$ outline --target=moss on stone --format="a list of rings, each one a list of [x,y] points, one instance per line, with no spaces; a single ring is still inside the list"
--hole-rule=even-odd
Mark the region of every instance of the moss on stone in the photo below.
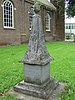
[[[37,2],[42,5],[46,7],[47,9],[52,10],[56,10],[56,8],[52,3],[47,0],[33,0],[31,1]]]

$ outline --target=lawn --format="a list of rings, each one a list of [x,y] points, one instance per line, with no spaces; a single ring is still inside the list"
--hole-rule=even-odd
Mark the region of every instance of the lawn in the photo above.
[[[75,43],[59,42],[47,42],[46,45],[49,52],[52,57],[54,57],[54,61],[51,62],[51,74],[50,72],[51,77],[55,78],[56,79],[65,83],[66,81],[67,85],[64,92],[60,97],[59,100],[75,100]],[[27,44],[21,44],[23,45],[11,46],[0,47],[0,100],[15,100],[15,98],[11,96],[7,95],[4,95],[5,92],[11,87],[18,83],[22,80],[23,80],[24,73],[23,70],[23,64],[18,62],[20,60],[21,60],[24,54],[27,49]],[[1,96],[2,95],[4,96]]]

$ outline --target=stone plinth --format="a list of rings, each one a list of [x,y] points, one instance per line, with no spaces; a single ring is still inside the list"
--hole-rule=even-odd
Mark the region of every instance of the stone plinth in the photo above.
[[[25,94],[27,93],[23,93],[15,91],[14,91],[13,87],[12,89],[11,87],[9,91],[7,91],[6,95],[14,95],[16,98],[16,100],[58,100],[58,99],[63,91],[65,90],[65,86],[68,84],[60,83],[59,81],[59,85],[55,88],[53,92],[51,93],[50,94],[48,99],[45,99],[37,97],[30,95]],[[20,91],[20,87],[21,88],[24,83],[25,85],[25,82],[23,81],[19,83],[23,84],[20,86],[19,84],[19,88],[18,91]],[[15,90],[17,88],[16,86]],[[21,91],[23,89],[22,87]]]
[[[14,90],[21,93],[34,96],[42,98],[47,100],[52,93],[57,87],[59,84],[59,82],[51,78],[50,77],[50,63],[43,65],[38,65],[24,64],[24,81],[21,82],[14,87]]]
[[[48,80],[44,83],[40,84],[42,85],[34,84],[33,84],[26,82],[23,81],[19,83],[19,84],[14,87],[14,90],[21,93],[34,96],[37,97],[42,98],[47,100],[48,99],[51,94],[52,96],[53,91],[56,89],[59,84],[59,82],[54,80],[55,79],[50,79]]]

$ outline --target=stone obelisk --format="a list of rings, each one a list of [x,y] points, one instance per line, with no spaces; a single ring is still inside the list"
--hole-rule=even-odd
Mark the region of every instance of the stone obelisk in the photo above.
[[[42,20],[40,14],[39,16],[40,6],[38,3],[35,3],[33,10],[34,12],[32,24],[30,37],[28,46],[28,50],[27,50],[23,59],[22,60],[22,61],[24,65],[24,81],[20,82],[19,84],[14,87],[14,89],[15,91],[30,95],[36,96],[39,97],[46,99],[48,98],[48,97],[57,86],[58,85],[58,81],[54,81],[56,80],[50,78],[50,63],[53,59],[49,54],[47,49],[45,43],[44,35],[42,27]]]

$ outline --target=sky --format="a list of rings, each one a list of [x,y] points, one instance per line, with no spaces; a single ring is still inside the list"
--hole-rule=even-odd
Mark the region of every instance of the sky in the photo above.
[[[48,0],[49,2],[51,1],[49,0]]]
[[[75,17],[73,18],[67,18],[66,12],[65,14],[65,23],[75,23]],[[49,2],[51,1],[49,0],[48,0]],[[65,6],[67,6],[66,4]]]
[[[67,18],[66,14],[65,17],[65,23],[75,23],[75,17],[73,18]]]
[[[65,23],[75,23],[75,17],[73,18],[67,18],[66,11],[65,14]],[[67,1],[65,4],[65,7],[67,7]]]

